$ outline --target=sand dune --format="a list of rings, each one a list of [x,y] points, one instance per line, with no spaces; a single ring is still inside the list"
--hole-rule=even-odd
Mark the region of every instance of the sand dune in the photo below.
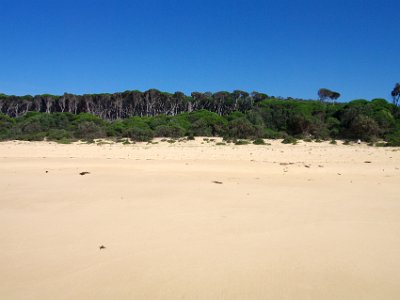
[[[92,145],[81,144],[65,145],[43,142],[0,142],[0,299],[309,299],[400,299],[400,150],[395,148],[380,148],[357,145],[348,146],[323,143],[301,143],[295,146],[272,141],[270,146],[217,146],[199,139],[182,143]]]

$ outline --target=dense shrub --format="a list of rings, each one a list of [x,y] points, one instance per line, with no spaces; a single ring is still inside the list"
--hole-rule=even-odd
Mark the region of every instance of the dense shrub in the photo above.
[[[185,129],[177,125],[160,125],[155,128],[155,130],[154,135],[158,137],[168,137],[177,138],[185,136]]]
[[[47,134],[47,139],[50,140],[56,141],[63,140],[67,140],[73,138],[72,133],[67,131],[63,129],[50,129]]]
[[[101,138],[106,136],[106,133],[105,128],[93,121],[82,121],[78,123],[74,132],[74,136],[80,139],[92,139]]]
[[[360,139],[368,141],[375,139],[380,136],[381,136],[382,130],[374,119],[370,117],[363,115],[359,115],[354,118],[354,119],[350,124],[350,126],[348,130],[348,133],[349,137],[356,139]]]
[[[191,124],[191,131],[194,135],[199,136],[216,136],[223,135],[225,131],[227,122],[225,118],[215,113],[209,111],[203,110],[193,112],[188,114],[188,120]]]
[[[244,118],[239,118],[231,121],[228,126],[228,130],[227,132],[228,136],[235,138],[242,138],[240,139],[256,137],[259,134],[256,129],[250,121]]]
[[[283,144],[295,144],[297,143],[297,139],[293,137],[289,137],[291,136],[287,137],[284,139],[282,141]]]
[[[135,141],[142,142],[149,141],[153,139],[154,135],[153,131],[151,129],[147,128],[135,127],[131,127],[127,132],[127,136],[133,140]]]
[[[253,143],[253,144],[258,145],[266,145],[265,141],[261,138],[258,138],[254,140]]]
[[[400,131],[398,131],[392,134],[388,135],[387,140],[387,142],[386,146],[391,146],[396,147],[400,146]]]
[[[10,117],[6,115],[0,114],[0,140],[4,140],[10,138],[12,135],[11,129],[15,126],[15,119]]]
[[[213,94],[209,93],[194,93],[193,97],[204,107],[208,107],[211,111],[203,109],[186,112],[175,115],[138,116],[108,121],[87,113],[82,114],[30,112],[24,114],[17,109],[12,113],[19,117],[12,117],[0,114],[0,140],[14,139],[31,140],[41,140],[45,138],[57,141],[73,139],[90,139],[110,137],[121,138],[131,138],[136,141],[147,141],[156,136],[165,136],[171,138],[178,138],[188,135],[190,140],[196,136],[222,136],[227,142],[236,139],[255,139],[260,138],[281,139],[292,144],[293,138],[322,140],[345,139],[353,141],[359,139],[371,142],[379,140],[387,141],[389,145],[397,145],[400,133],[400,108],[382,99],[375,99],[371,101],[357,100],[346,103],[338,103],[334,105],[312,101],[270,98],[266,95],[257,93],[250,95],[240,90],[231,94],[225,92]],[[151,93],[162,99],[169,99],[170,95],[152,89]],[[185,97],[181,92],[173,95],[189,105],[192,98]],[[2,95],[0,100],[8,103],[19,99],[18,97]],[[127,91],[133,98],[141,93],[136,91]],[[253,102],[246,102],[247,97],[258,100]],[[33,101],[33,97],[26,97],[23,101]],[[50,95],[41,95],[46,98],[50,97],[62,101]],[[213,112],[218,111],[223,115]]]
[[[268,139],[277,139],[282,138],[282,134],[272,129],[268,128],[264,128],[262,137]]]
[[[234,143],[236,145],[245,145],[250,144],[250,142],[246,140],[235,140]]]

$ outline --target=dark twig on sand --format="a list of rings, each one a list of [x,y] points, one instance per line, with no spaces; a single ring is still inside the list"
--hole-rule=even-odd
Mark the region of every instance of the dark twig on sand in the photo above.
[[[219,181],[213,181],[213,183],[218,184],[223,184],[223,182]]]

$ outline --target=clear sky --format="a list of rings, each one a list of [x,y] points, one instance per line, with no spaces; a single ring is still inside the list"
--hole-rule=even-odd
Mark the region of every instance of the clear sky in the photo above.
[[[266,0],[262,1],[240,0],[190,0],[184,1],[128,0],[0,0],[0,93],[21,95],[28,94],[96,93],[155,88],[170,92],[212,91],[241,89],[250,92],[254,90],[276,96],[306,98],[316,98],[317,89],[324,87],[340,92],[342,101],[361,98],[370,99],[378,97],[390,99],[390,91],[400,79],[399,55],[400,51],[400,0]]]

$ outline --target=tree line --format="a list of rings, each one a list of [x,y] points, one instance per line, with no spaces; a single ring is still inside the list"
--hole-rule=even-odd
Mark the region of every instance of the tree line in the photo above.
[[[143,93],[137,92],[129,92],[103,95],[63,96],[57,98],[43,95],[25,99],[31,103],[30,108],[26,109],[26,103],[16,108],[16,97],[10,96],[3,103],[0,116],[0,140],[18,139],[23,140],[40,140],[69,141],[78,139],[113,138],[117,139],[126,138],[138,141],[150,141],[153,137],[220,136],[229,139],[252,139],[265,138],[272,139],[294,137],[294,138],[327,140],[331,139],[360,140],[371,142],[383,140],[390,146],[400,146],[400,107],[383,99],[365,100],[356,100],[345,103],[332,104],[315,100],[285,99],[275,98],[259,93],[246,93],[241,91],[212,93],[193,93],[190,98],[181,93],[169,94],[152,90]],[[128,100],[137,97],[138,102]],[[103,112],[100,107],[107,107]],[[14,111],[9,109],[14,106]]]
[[[268,95],[256,92],[250,93],[238,90],[231,93],[224,91],[214,93],[208,92],[203,93],[195,92],[188,96],[181,92],[169,93],[159,91],[154,88],[144,92],[136,91],[126,91],[121,93],[105,94],[93,94],[77,95],[66,93],[60,96],[46,94],[33,96],[29,95],[23,96],[16,96],[0,94],[0,113],[13,117],[18,117],[23,115],[30,111],[51,113],[60,112],[67,112],[75,114],[84,113],[92,114],[109,121],[126,118],[134,116],[153,116],[162,114],[173,116],[185,112],[190,112],[203,109],[214,112],[220,115],[225,115],[235,111],[246,111],[252,108],[255,103],[267,99]]]
[[[185,112],[190,112],[203,109],[222,115],[228,114],[234,111],[244,112],[252,108],[262,101],[268,99],[275,99],[275,97],[271,97],[266,94],[257,92],[248,93],[244,91],[238,90],[231,92],[222,91],[214,93],[208,92],[203,93],[199,92],[193,92],[188,96],[181,92],[168,93],[153,89],[142,92],[136,90],[110,94],[106,93],[100,94],[90,94],[78,95],[66,93],[61,96],[47,94],[31,96],[32,95],[19,96],[0,94],[0,113],[13,117],[18,117],[25,114],[30,111],[52,113],[57,112],[67,112],[75,114],[84,113],[93,114],[101,118],[109,121],[127,118],[134,116],[153,116],[163,114],[173,116]],[[322,103],[330,99],[333,103],[341,96],[339,93],[326,88],[322,88],[318,90],[318,97]],[[391,93],[394,105],[398,106],[400,95],[400,84],[397,83]],[[284,100],[292,100],[293,98],[282,99],[278,98]]]

